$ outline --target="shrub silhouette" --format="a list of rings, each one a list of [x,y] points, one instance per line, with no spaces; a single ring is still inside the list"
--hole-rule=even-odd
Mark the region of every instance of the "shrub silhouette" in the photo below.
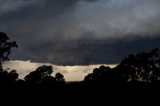
[[[55,77],[56,81],[57,82],[63,84],[65,81],[64,76],[60,73],[56,73]]]

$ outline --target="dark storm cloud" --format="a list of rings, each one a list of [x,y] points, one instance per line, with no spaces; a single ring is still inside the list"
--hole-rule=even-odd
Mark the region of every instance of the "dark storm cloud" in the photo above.
[[[0,0],[0,30],[7,33],[11,38],[17,41],[19,45],[19,49],[15,50],[12,55],[13,59],[30,59],[35,61],[50,62],[58,64],[91,64],[116,63],[120,61],[120,59],[129,53],[143,50],[147,50],[158,46],[160,26],[159,21],[160,23],[160,1],[158,0],[151,1],[151,0],[86,0],[20,0]]]
[[[60,65],[77,65],[82,64],[80,65],[97,64],[114,64],[119,63],[122,59],[128,55],[128,54],[141,52],[145,50],[146,51],[148,51],[156,47],[160,47],[160,37],[155,37],[157,38],[139,38],[132,40],[119,39],[114,41],[104,40],[95,40],[81,41],[83,40],[68,42],[58,42],[54,43],[50,42],[45,44],[40,44],[29,48],[28,51],[32,51],[31,54],[27,54],[27,56],[31,56],[28,58],[30,58],[34,61],[45,62],[45,61]],[[27,58],[24,54],[23,56],[18,59],[21,59],[26,60]],[[16,52],[15,51],[16,54],[15,55],[18,53]]]

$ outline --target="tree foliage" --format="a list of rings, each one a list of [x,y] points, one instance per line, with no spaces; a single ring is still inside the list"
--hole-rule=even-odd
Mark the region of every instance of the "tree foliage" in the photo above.
[[[111,69],[112,68],[108,67],[102,66],[93,70],[93,73],[89,74],[85,77],[84,81],[104,82],[120,83],[133,81],[144,82],[150,82],[154,83],[155,82],[159,82],[160,80],[160,51],[159,49],[155,49],[150,52],[143,52],[133,55],[135,54],[132,54],[122,60],[120,64],[116,67]]]
[[[26,76],[25,77],[25,81],[29,83],[44,84],[48,85],[52,84],[59,83],[61,84],[65,82],[64,76],[60,73],[56,73],[55,77],[51,76],[51,75],[53,71],[53,67],[52,66],[48,66],[45,65],[38,67],[35,71],[31,72]]]
[[[16,70],[13,70],[9,72],[8,71],[3,69],[2,66],[3,62],[9,60],[9,57],[8,56],[10,55],[12,47],[13,48],[18,47],[16,42],[14,41],[10,41],[9,38],[5,33],[1,32],[0,33],[0,82],[5,82],[3,83],[15,81],[18,79],[18,72],[17,74]]]
[[[44,65],[42,66],[41,66],[34,71],[29,73],[25,78],[25,81],[32,83],[42,83],[45,78],[46,81],[46,77],[52,76],[51,75],[53,71],[52,68],[52,66],[48,66]]]
[[[0,64],[1,66],[4,61],[9,60],[9,59],[8,55],[9,56],[11,52],[11,49],[16,47],[17,48],[18,47],[16,42],[14,41],[9,41],[9,37],[5,34],[6,33],[0,32]]]
[[[59,73],[56,73],[55,78],[58,83],[64,83],[65,81],[63,74]]]
[[[124,59],[122,61],[118,66],[119,67],[119,71],[125,71],[126,74],[128,74],[128,78],[130,78],[127,80],[133,81],[137,81],[150,82],[154,82],[160,80],[160,51],[159,49],[155,49],[150,52],[146,53],[146,52],[139,53],[135,55],[130,55]]]

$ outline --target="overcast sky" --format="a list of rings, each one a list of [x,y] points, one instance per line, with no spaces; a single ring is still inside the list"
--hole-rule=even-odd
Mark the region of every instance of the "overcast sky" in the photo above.
[[[20,48],[14,50],[11,55],[11,59],[18,60],[31,60],[35,62],[39,62],[56,64],[61,65],[77,65],[84,64],[82,65],[95,64],[106,64],[119,63],[121,59],[129,54],[152,49],[160,46],[160,0],[0,0],[0,30],[8,34],[12,40],[16,40]]]

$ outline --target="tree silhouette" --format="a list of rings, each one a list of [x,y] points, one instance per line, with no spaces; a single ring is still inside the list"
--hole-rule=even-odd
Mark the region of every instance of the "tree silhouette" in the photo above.
[[[18,76],[19,76],[17,72],[15,71],[17,70],[13,70],[8,73],[9,77],[9,78],[11,81],[15,81],[18,80]]]
[[[122,61],[118,66],[119,71],[123,71],[122,70],[127,74],[128,74],[128,80],[133,81],[137,81],[150,82],[154,82],[159,80],[160,76],[160,51],[159,49],[155,49],[150,52],[146,53],[145,52],[139,53],[135,55],[130,55],[124,59]]]
[[[17,72],[15,71],[17,70],[13,70],[9,72],[7,71],[9,70],[4,70],[0,72],[0,83],[13,83],[17,81],[18,80],[18,76],[19,76]]]
[[[98,82],[107,81],[111,80],[112,76],[113,76],[112,73],[111,68],[107,66],[108,67],[102,66],[98,67],[100,68],[95,68],[93,71],[93,73],[87,75],[84,79],[84,81],[89,82],[95,81]]]
[[[146,53],[147,52],[143,52],[133,55],[135,54],[128,55],[128,57],[124,58],[119,65],[114,68],[111,69],[110,67],[100,66],[99,68],[95,68],[93,71],[93,73],[88,74],[84,79],[85,82],[101,83],[104,84],[104,83],[109,84],[123,85],[128,83],[131,82],[133,83],[131,84],[137,84],[141,82],[146,83],[155,83],[153,84],[160,82],[160,51],[159,49],[155,49],[150,52]]]
[[[55,78],[58,83],[64,83],[65,81],[64,76],[60,73],[56,73]]]
[[[56,82],[56,81],[55,77],[51,76],[45,76],[43,79],[43,83],[47,85],[55,84]]]
[[[51,76],[52,71],[53,73],[52,66],[48,66],[44,65],[42,66],[41,66],[34,71],[29,73],[26,77],[25,75],[25,78],[24,78],[26,82],[35,83],[43,83],[44,78],[46,81],[46,77]]]
[[[16,71],[17,70],[11,70],[13,71],[9,72],[6,70],[4,70],[2,66],[3,62],[9,60],[9,57],[8,56],[10,55],[11,51],[12,48],[17,47],[18,47],[15,41],[9,41],[9,37],[5,34],[6,33],[0,32],[0,82],[3,83],[9,82],[12,81],[16,81],[18,79],[18,75]]]
[[[1,66],[3,62],[7,60],[9,60],[9,58],[8,57],[11,52],[11,49],[15,47],[18,47],[15,41],[9,41],[9,37],[5,34],[6,33],[0,32],[0,64]]]

